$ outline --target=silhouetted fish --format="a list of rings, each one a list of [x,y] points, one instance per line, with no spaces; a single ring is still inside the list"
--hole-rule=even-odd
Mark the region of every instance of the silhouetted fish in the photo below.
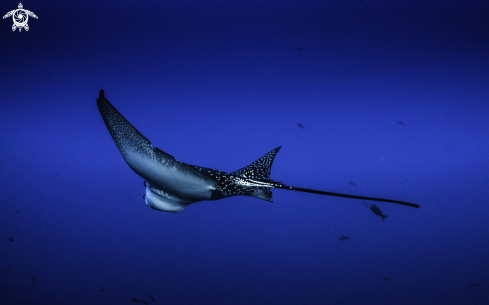
[[[156,303],[154,298],[151,294],[150,296],[151,300],[155,303]]]
[[[343,235],[339,237],[340,242],[341,241],[346,240],[350,241],[350,236],[343,236]]]
[[[479,286],[479,282],[473,284],[472,285],[471,283],[470,288],[474,288],[478,286]]]
[[[9,271],[13,268],[11,267],[10,267],[6,270]]]
[[[353,186],[357,187],[357,184],[352,181],[348,181],[349,184]]]
[[[401,121],[397,121],[397,123],[403,126],[407,125],[405,123]]]
[[[385,218],[389,216],[388,215],[384,215],[381,211],[376,205],[372,204],[370,204],[370,209],[377,215],[381,217],[382,217],[384,223]]]
[[[298,46],[297,51],[304,51],[304,48],[299,47]]]
[[[104,293],[104,288],[101,288],[101,292]]]
[[[4,270],[4,275],[7,276],[7,274]]]
[[[37,274],[33,276],[32,281],[33,283],[36,278],[37,276]]]
[[[133,302],[140,302],[139,299],[133,298],[130,300]]]
[[[7,238],[8,241],[13,241],[13,238]]]
[[[142,304],[147,304],[145,305],[149,304],[144,300],[141,301]]]
[[[19,210],[15,213],[18,214],[19,214],[20,210]]]
[[[392,278],[390,277],[384,277],[383,279],[387,281],[391,281]]]
[[[299,128],[304,129],[304,127],[301,123],[297,123],[297,125]]]

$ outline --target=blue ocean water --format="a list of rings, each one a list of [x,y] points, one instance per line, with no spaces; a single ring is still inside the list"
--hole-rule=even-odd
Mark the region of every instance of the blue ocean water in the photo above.
[[[158,304],[489,304],[489,25],[487,1],[291,1],[178,1],[25,1],[22,8],[33,12],[38,18],[28,17],[29,30],[12,31],[13,17],[0,20],[0,304],[137,304],[136,300]],[[145,205],[143,180],[125,164],[97,109],[96,100],[102,88],[108,100],[154,145],[183,162],[231,172],[244,167],[280,145],[270,178],[294,186],[357,195],[394,199],[420,204],[419,209],[388,203],[375,203],[387,217],[384,222],[361,201],[273,189],[273,203],[244,196],[195,203],[177,214],[154,211]],[[0,15],[19,8],[17,1],[1,1]]]

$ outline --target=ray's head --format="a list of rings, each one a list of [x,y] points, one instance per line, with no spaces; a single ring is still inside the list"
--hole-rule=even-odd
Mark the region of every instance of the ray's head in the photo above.
[[[167,193],[163,191],[152,186],[149,182],[145,181],[146,191],[144,198],[146,205],[155,210],[167,212],[171,212],[175,213],[180,212],[186,208],[189,204],[184,202],[175,196],[171,196]]]

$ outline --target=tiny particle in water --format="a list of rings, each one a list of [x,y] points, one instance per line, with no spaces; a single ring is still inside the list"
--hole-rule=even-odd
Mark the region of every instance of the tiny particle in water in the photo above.
[[[302,129],[306,128],[300,123],[297,123],[297,126]]]

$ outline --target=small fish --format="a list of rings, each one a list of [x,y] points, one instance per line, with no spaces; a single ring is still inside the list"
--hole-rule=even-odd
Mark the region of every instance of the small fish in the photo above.
[[[357,184],[352,181],[348,181],[349,184],[353,186],[357,187]]]
[[[103,287],[102,289],[101,287],[101,292],[104,293],[105,292]]]
[[[4,270],[4,275],[7,276],[7,274]]]
[[[19,210],[15,213],[18,214],[19,214],[20,210]]]
[[[139,299],[133,298],[130,300],[133,302],[140,302]]]
[[[304,129],[304,127],[301,123],[297,123],[297,125],[299,128]]]
[[[36,278],[37,276],[37,274],[33,276],[32,281],[33,283]]]
[[[297,51],[304,51],[304,48],[299,47],[298,46]]]
[[[12,238],[7,238],[7,240],[12,242],[14,239]]]
[[[383,279],[387,281],[391,281],[393,279],[390,277],[384,277]]]
[[[150,297],[151,299],[155,304],[156,302],[153,296],[151,294]]]
[[[145,305],[149,304],[144,300],[141,301],[142,304],[147,304]]]
[[[401,121],[397,121],[398,124],[403,126],[407,126],[406,125],[405,123]]]
[[[470,288],[474,288],[478,286],[479,286],[479,282],[473,284],[472,285],[471,283]]]
[[[373,212],[377,215],[381,217],[382,217],[384,223],[385,218],[389,216],[388,215],[384,215],[381,211],[376,205],[372,204],[370,204],[370,208],[372,211]]]
[[[350,241],[350,236],[343,236],[343,235],[339,237],[340,242],[341,241],[346,240]]]
[[[9,271],[13,268],[11,267],[10,267],[6,270]]]
[[[428,87],[428,90],[431,90],[435,88],[435,86],[432,86]]]

